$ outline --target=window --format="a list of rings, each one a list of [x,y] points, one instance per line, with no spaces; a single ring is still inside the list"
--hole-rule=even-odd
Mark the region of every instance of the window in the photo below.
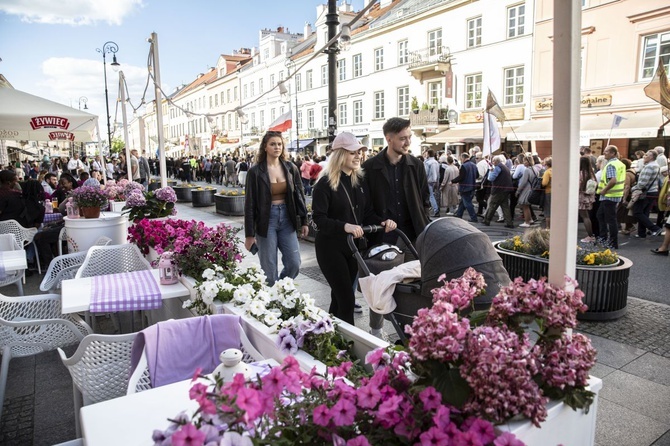
[[[315,128],[315,122],[314,109],[308,109],[307,112],[307,129],[311,129]]]
[[[353,76],[354,78],[362,76],[362,54],[357,54],[352,57],[353,67]]]
[[[403,65],[408,63],[409,61],[408,48],[408,40],[403,40],[398,42],[398,65]]]
[[[505,69],[504,74],[505,89],[504,92],[504,105],[522,104],[524,100],[524,66],[519,67],[514,67]]]
[[[255,96],[255,82],[252,81],[250,84],[250,95],[251,97]]]
[[[374,93],[374,119],[384,119],[384,91],[379,91]]]
[[[269,48],[265,48],[263,52],[263,58],[264,60],[268,60],[270,57],[270,55]]]
[[[383,53],[383,48],[378,48],[374,50],[375,67],[375,71],[379,71],[383,70],[384,66]]]
[[[276,111],[273,107],[270,111],[270,121],[271,123],[275,121],[276,117]]]
[[[347,121],[347,104],[339,104],[339,126],[346,125]]]
[[[296,116],[296,122],[297,120],[296,128],[299,129],[303,127],[302,118],[303,120],[303,115],[302,111],[297,111]]]
[[[442,98],[442,81],[438,82],[434,82],[428,83],[428,101],[429,105],[437,107],[441,106]]]
[[[340,59],[337,61],[337,65],[339,77],[338,76],[339,81],[343,81],[346,80],[346,59]]]
[[[234,100],[237,101],[238,99],[238,88],[236,85],[234,88]]]
[[[410,105],[409,98],[409,86],[401,87],[397,88],[398,108],[398,116],[405,116],[409,115],[409,109]]]
[[[236,112],[234,115],[235,121],[235,130],[240,129],[239,116]]]
[[[323,65],[321,68],[321,73],[322,81],[321,85],[323,86],[327,86],[328,84],[328,72],[327,65]]]
[[[313,69],[312,71],[311,69],[306,71],[306,89],[308,90],[313,88]]]
[[[229,103],[231,102],[231,89],[227,89],[226,94],[226,102]]]
[[[428,43],[429,55],[431,56],[435,55],[442,54],[442,32],[441,28],[436,30],[428,31]]]
[[[477,17],[467,21],[467,33],[468,31],[467,40],[467,44],[468,48],[477,47],[481,45],[482,21],[482,17]]]
[[[469,75],[465,77],[465,91],[466,89],[465,108],[470,109],[481,108],[482,106],[481,90],[482,84],[482,73],[477,74]]]
[[[218,107],[219,103],[219,97],[217,93],[215,96],[214,94],[214,103],[215,107]]]
[[[276,83],[275,82],[275,76],[276,75],[272,74],[270,76],[270,87],[271,89],[275,87]]]
[[[243,86],[243,97],[245,100],[248,96],[248,85],[246,84],[244,85]]]
[[[525,4],[518,5],[508,8],[507,21],[507,27],[508,31],[507,33],[507,37],[510,38],[516,37],[524,34],[525,14]]]
[[[264,114],[264,110],[261,110],[259,113],[259,125],[263,130],[265,123]]]
[[[363,122],[363,102],[360,100],[358,100],[353,102],[353,124],[359,124]]]
[[[284,73],[285,72],[281,71],[279,73],[279,80],[282,81],[284,80]]]
[[[209,96],[209,108],[212,108],[213,106],[213,100],[212,96]]]
[[[263,94],[264,92],[264,83],[262,78],[258,80],[259,90],[259,94]]]
[[[251,128],[256,127],[256,116],[255,112],[252,112],[250,115],[250,126],[253,127]]]
[[[228,121],[227,130],[232,130],[232,114],[228,114]]]
[[[660,58],[665,66],[666,74],[670,67],[670,32],[666,32],[650,35],[645,37],[643,42],[642,55],[642,69],[641,78],[652,78],[654,75]]]
[[[323,129],[327,129],[328,127],[328,118],[329,118],[328,114],[328,110],[327,106],[323,106],[322,109],[322,119]]]
[[[302,84],[301,73],[297,73],[294,77],[296,86],[296,92],[298,92],[302,91]]]
[[[220,102],[222,106],[224,103],[224,93],[223,90],[220,94]],[[230,94],[230,90],[228,90],[228,98]]]

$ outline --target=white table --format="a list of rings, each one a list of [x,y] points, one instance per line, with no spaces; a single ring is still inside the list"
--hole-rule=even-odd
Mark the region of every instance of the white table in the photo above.
[[[87,446],[113,446],[152,445],[152,434],[155,429],[164,430],[169,426],[168,418],[172,419],[184,410],[191,417],[198,407],[197,402],[189,399],[189,391],[192,384],[191,379],[83,407],[80,412],[80,419],[84,441]],[[279,365],[276,361],[270,359],[259,362],[274,366]]]
[[[85,311],[89,311],[92,291],[92,276],[87,278],[71,279],[62,281],[62,295],[61,299],[62,305],[62,313],[66,314]],[[162,300],[189,295],[189,290],[182,283],[178,282],[172,285],[161,285],[159,278],[159,269],[153,269],[151,271],[161,294]]]
[[[4,251],[0,253],[0,261],[1,261],[6,273],[27,269],[26,251],[22,249],[19,250],[11,251]]]

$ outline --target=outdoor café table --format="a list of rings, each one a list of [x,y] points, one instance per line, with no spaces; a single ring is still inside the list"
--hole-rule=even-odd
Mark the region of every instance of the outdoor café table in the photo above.
[[[0,278],[4,277],[5,273],[7,273],[19,270],[23,270],[27,269],[26,251],[22,249],[12,251],[0,251]]]
[[[61,221],[63,220],[63,215],[58,212],[53,212],[55,213],[45,213],[44,215],[43,224],[47,225],[45,224]]]
[[[169,426],[168,418],[173,419],[183,410],[191,417],[198,407],[198,402],[189,399],[189,390],[194,383],[190,379],[98,403],[85,406],[80,410],[80,420],[85,444],[89,446],[152,445],[152,434],[155,429],[164,430]],[[265,364],[273,367],[279,365],[274,359],[267,359],[256,364]]]
[[[93,292],[93,277],[77,278],[62,281],[62,313],[66,314],[86,311],[90,311]],[[156,284],[162,300],[191,295],[188,289],[182,283],[178,282],[172,285],[161,285],[159,278],[159,269],[153,269],[149,271]],[[126,311],[124,308],[116,311]],[[115,312],[115,311],[107,309],[108,312]]]

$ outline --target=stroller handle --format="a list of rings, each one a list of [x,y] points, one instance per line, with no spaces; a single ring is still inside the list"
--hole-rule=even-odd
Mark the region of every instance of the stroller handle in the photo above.
[[[351,250],[353,255],[357,260],[359,265],[367,275],[369,275],[369,271],[357,247],[352,234],[347,234],[347,243]],[[390,232],[395,232],[404,242],[406,246],[417,260],[419,257],[418,252],[405,233],[397,228]],[[374,233],[384,231],[386,227],[379,225],[367,225],[362,227],[364,234]]]
[[[363,229],[364,234],[374,233],[382,231],[384,231],[385,227],[380,225],[365,225],[367,226],[362,226],[362,231]]]

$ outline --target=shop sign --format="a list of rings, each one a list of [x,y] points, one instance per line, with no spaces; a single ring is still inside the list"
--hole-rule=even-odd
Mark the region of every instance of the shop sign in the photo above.
[[[67,130],[70,125],[68,119],[66,118],[54,116],[39,116],[31,118],[30,123],[33,130],[40,129],[50,128],[57,129],[62,129]]]
[[[612,105],[612,94],[607,94],[595,95],[587,94],[581,96],[581,108],[603,107]],[[542,97],[534,100],[534,106],[536,111],[548,111],[553,110],[553,97]]]

